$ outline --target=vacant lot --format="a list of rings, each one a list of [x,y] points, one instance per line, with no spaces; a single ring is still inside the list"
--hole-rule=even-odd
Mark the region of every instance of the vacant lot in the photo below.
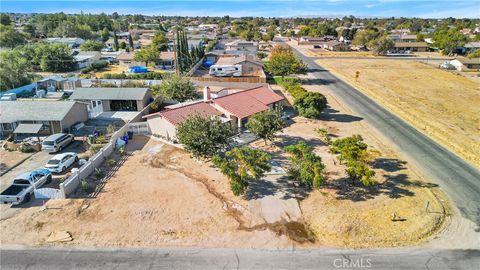
[[[320,65],[330,70],[342,79],[348,82],[364,92],[388,108],[420,130],[477,166],[480,166],[480,87],[477,83],[462,76],[434,68],[419,62],[413,61],[358,59],[323,59],[317,61]],[[355,78],[356,71],[360,73],[359,78]]]
[[[250,230],[243,227],[244,220],[240,216],[248,217],[248,202],[241,198],[235,198],[230,191],[225,177],[208,165],[194,160],[185,151],[140,137],[128,144],[139,149],[131,153],[121,167],[108,179],[104,188],[96,196],[73,199],[47,201],[47,210],[40,207],[33,207],[22,209],[15,216],[0,221],[0,243],[5,244],[52,245],[46,241],[51,233],[68,231],[74,240],[63,245],[125,247],[160,246],[197,246],[220,247],[288,247],[293,243],[285,236],[280,236],[265,227]]]

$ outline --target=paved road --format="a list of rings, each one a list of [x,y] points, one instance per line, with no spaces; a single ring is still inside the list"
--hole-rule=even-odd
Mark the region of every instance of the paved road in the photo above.
[[[198,249],[165,248],[163,249],[54,249],[33,249],[11,250],[5,249],[0,251],[1,269],[44,269],[49,270],[62,269],[263,269],[384,269],[473,269],[480,264],[480,251],[464,250],[433,250],[427,251],[415,249],[355,250],[324,249],[308,250],[276,250],[232,249]]]
[[[311,58],[322,59],[348,59],[369,60],[406,60],[427,61],[431,61],[429,60],[436,61],[447,61],[452,60],[455,58],[435,57],[425,57],[405,56],[401,56],[379,57],[365,57],[333,56],[316,56]]]
[[[391,140],[418,165],[427,176],[431,177],[433,182],[439,185],[452,199],[464,217],[471,220],[480,226],[480,171],[442,146],[432,140],[356,89],[341,80],[315,62],[316,57],[307,57],[294,48],[296,54],[307,63],[312,75],[319,80],[319,84],[326,82],[326,86],[333,90],[334,94],[341,99],[360,116]]]

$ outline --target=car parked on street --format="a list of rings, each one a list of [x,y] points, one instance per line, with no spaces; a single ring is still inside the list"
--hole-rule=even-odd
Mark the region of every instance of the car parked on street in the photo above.
[[[78,161],[78,157],[76,153],[72,152],[65,152],[67,153],[58,154],[49,160],[45,166],[46,169],[53,173],[61,173],[65,172],[67,168],[68,168]]]
[[[52,175],[50,171],[43,168],[24,173],[16,177],[13,181],[12,185],[3,191],[0,195],[0,202],[5,204],[9,204],[17,205],[23,202],[29,201],[34,193],[35,189],[37,189],[44,185],[49,183],[52,179]]]
[[[74,141],[74,136],[71,134],[62,133],[58,133],[50,136],[45,139],[42,143],[42,149],[43,151],[47,151],[51,153],[60,151]]]

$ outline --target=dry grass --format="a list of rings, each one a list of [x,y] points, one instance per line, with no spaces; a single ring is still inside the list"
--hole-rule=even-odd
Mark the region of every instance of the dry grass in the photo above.
[[[477,83],[462,76],[445,71],[414,61],[344,59],[340,60],[330,59],[317,60],[320,65],[330,70],[342,79],[361,90],[423,132],[477,166],[480,166],[480,87]],[[355,79],[356,70],[360,72],[360,77]]]

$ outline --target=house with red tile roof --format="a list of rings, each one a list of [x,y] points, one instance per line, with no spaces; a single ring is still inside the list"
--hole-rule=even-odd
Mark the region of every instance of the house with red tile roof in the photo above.
[[[194,115],[199,115],[203,117],[218,117],[225,123],[239,128],[239,130],[245,127],[249,117],[260,112],[272,109],[281,109],[281,102],[284,98],[274,92],[267,86],[260,86],[254,88],[243,90],[218,97],[212,99],[209,87],[205,87],[202,100],[193,101],[181,103],[166,107],[166,109],[159,112],[144,116],[147,120],[151,131],[153,135],[172,141],[176,141],[176,128],[188,117]]]

